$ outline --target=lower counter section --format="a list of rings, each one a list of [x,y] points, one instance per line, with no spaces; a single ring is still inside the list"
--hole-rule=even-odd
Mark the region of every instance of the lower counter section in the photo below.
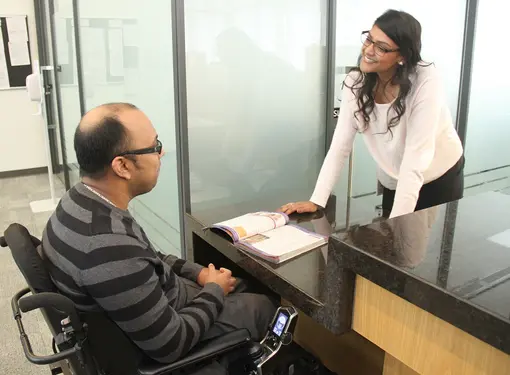
[[[352,327],[354,331],[371,341],[386,352],[384,367],[384,375],[412,375],[416,374],[431,375],[490,375],[510,375],[510,356],[481,341],[467,333],[425,311],[377,285],[358,275],[356,279],[353,319]]]
[[[336,335],[304,314],[300,313],[294,336],[294,341],[310,353],[320,359],[322,363],[332,371],[339,374],[346,375],[381,375],[385,358],[385,353],[375,345],[354,331],[340,335]]]
[[[358,275],[356,279],[352,332],[337,336],[301,312],[294,339],[302,347],[317,357],[331,370],[339,374],[388,375],[510,375],[510,356],[422,309],[410,303],[381,287]]]

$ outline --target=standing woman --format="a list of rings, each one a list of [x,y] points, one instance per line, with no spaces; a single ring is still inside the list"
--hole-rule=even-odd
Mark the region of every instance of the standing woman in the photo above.
[[[358,132],[362,134],[368,149],[378,166],[377,177],[383,188],[383,211],[385,217],[394,217],[461,198],[463,194],[463,148],[453,123],[441,81],[434,66],[423,62],[421,56],[421,24],[408,13],[389,9],[376,20],[371,30],[362,33],[362,47],[359,66],[345,78],[339,117],[330,148],[325,159],[310,201],[285,204],[279,209],[288,214],[295,212],[313,212],[325,205],[339,176],[345,161],[351,151],[355,136]]]

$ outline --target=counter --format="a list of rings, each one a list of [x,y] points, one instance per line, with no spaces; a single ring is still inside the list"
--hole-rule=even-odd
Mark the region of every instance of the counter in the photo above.
[[[363,373],[406,374],[510,374],[510,299],[506,298],[510,291],[510,196],[495,192],[472,197],[390,220],[348,228],[335,228],[332,211],[291,217],[298,224],[322,234],[330,235],[329,244],[279,265],[274,265],[241,250],[203,227],[243,213],[231,208],[227,218],[223,209],[186,215],[187,236],[191,245],[189,256],[199,263],[215,262],[228,265],[244,276],[256,280],[273,293],[297,307],[302,312],[303,320],[311,323],[301,339],[314,343],[310,347],[317,349],[328,334],[338,337],[348,337],[347,341],[323,345],[321,350],[330,352],[324,362],[334,368],[335,355],[346,360],[345,352],[357,358],[359,368],[366,366]],[[260,210],[275,209],[261,205]],[[319,338],[313,339],[314,333],[320,332]]]

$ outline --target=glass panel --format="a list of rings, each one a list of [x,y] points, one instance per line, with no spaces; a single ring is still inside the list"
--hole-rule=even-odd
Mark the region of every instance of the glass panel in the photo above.
[[[134,200],[130,207],[131,212],[144,228],[154,245],[162,252],[180,255],[180,233],[177,184],[174,97],[171,16],[171,2],[162,0],[140,1],[111,0],[107,1],[90,0],[79,2],[81,52],[83,59],[85,102],[87,110],[104,103],[113,102],[131,102],[145,112],[152,121],[164,146],[166,154],[163,159],[158,183],[153,191]]]
[[[186,0],[185,5],[190,172],[192,213],[203,220],[212,210],[225,218],[258,209],[275,209],[284,203],[294,200],[308,200],[312,192],[325,151],[325,113],[324,108],[325,80],[324,3],[316,0]]]
[[[500,41],[501,26],[507,22],[505,17],[507,8],[501,3],[484,0],[479,0],[478,5],[471,87],[469,106],[466,141],[466,168],[465,193],[469,195],[491,190],[501,190],[510,194],[510,149],[507,144],[510,137],[510,113],[508,109],[508,88],[510,84],[510,77],[497,69],[491,74],[487,70],[495,66],[495,62],[507,61],[510,57],[510,51]]]
[[[47,84],[51,85],[50,95],[45,98],[46,101],[50,101],[54,108],[53,115],[53,121],[48,124],[55,125],[56,131],[56,148],[58,160],[59,170],[54,172],[55,177],[65,186],[65,169],[63,165],[63,151],[61,145],[61,131],[58,120],[57,109],[56,87],[55,80],[55,70],[47,71],[44,74]],[[48,57],[48,65],[54,66],[55,63],[53,55],[52,36],[52,31],[51,26],[53,15],[50,11],[50,5],[48,0],[40,2],[40,8],[43,14],[45,26],[44,30],[46,34],[42,37],[45,38]],[[45,113],[45,117],[48,119],[49,115]]]
[[[74,40],[73,11],[72,0],[60,0],[54,2],[54,30],[56,41],[56,50],[54,53],[59,65],[55,72],[58,76],[59,83],[61,116],[59,119],[59,131],[64,133],[64,150],[60,150],[66,154],[71,187],[79,181],[79,169],[77,163],[73,142],[75,129],[81,118],[79,95],[79,89],[77,79],[77,64]]]
[[[363,30],[367,30],[371,28],[376,18],[391,8],[405,11],[411,14],[422,24],[422,57],[427,62],[433,62],[440,71],[443,79],[452,116],[456,115],[461,64],[465,9],[466,0],[449,1],[433,0],[426,2],[399,0],[371,1],[339,0],[337,4],[336,60],[335,101],[335,106],[339,108],[342,84],[350,67],[356,66],[361,49],[360,35]],[[351,210],[351,223],[371,221],[376,215],[375,206],[381,203],[381,197],[376,195],[377,182],[376,177],[376,164],[366,148],[361,136],[357,136],[354,146]],[[447,38],[445,38],[445,28],[437,28],[437,25],[447,25]],[[336,190],[343,191],[341,184]],[[441,12],[436,11],[441,8]]]

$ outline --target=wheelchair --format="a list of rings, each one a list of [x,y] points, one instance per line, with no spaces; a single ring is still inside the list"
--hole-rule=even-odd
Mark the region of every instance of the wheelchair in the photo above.
[[[60,294],[50,277],[40,253],[40,240],[30,234],[24,226],[15,223],[10,225],[0,239],[0,247],[10,247],[12,255],[28,286],[14,295],[11,302],[12,311],[19,330],[22,347],[26,358],[32,363],[38,365],[50,365],[52,374],[95,375],[171,375],[194,373],[200,373],[200,369],[218,359],[227,364],[230,374],[241,375],[273,375],[294,373],[319,374],[319,365],[312,357],[307,363],[307,369],[302,372],[293,370],[296,360],[302,361],[308,354],[297,346],[281,356],[283,346],[292,344],[292,334],[297,318],[297,312],[291,307],[279,307],[264,339],[261,343],[251,341],[249,332],[244,329],[234,331],[198,344],[184,357],[175,362],[168,364],[159,363],[147,357],[106,314],[99,312],[82,312],[77,310],[74,303],[68,298]],[[22,314],[40,308],[52,334],[53,355],[35,355],[22,322]]]

